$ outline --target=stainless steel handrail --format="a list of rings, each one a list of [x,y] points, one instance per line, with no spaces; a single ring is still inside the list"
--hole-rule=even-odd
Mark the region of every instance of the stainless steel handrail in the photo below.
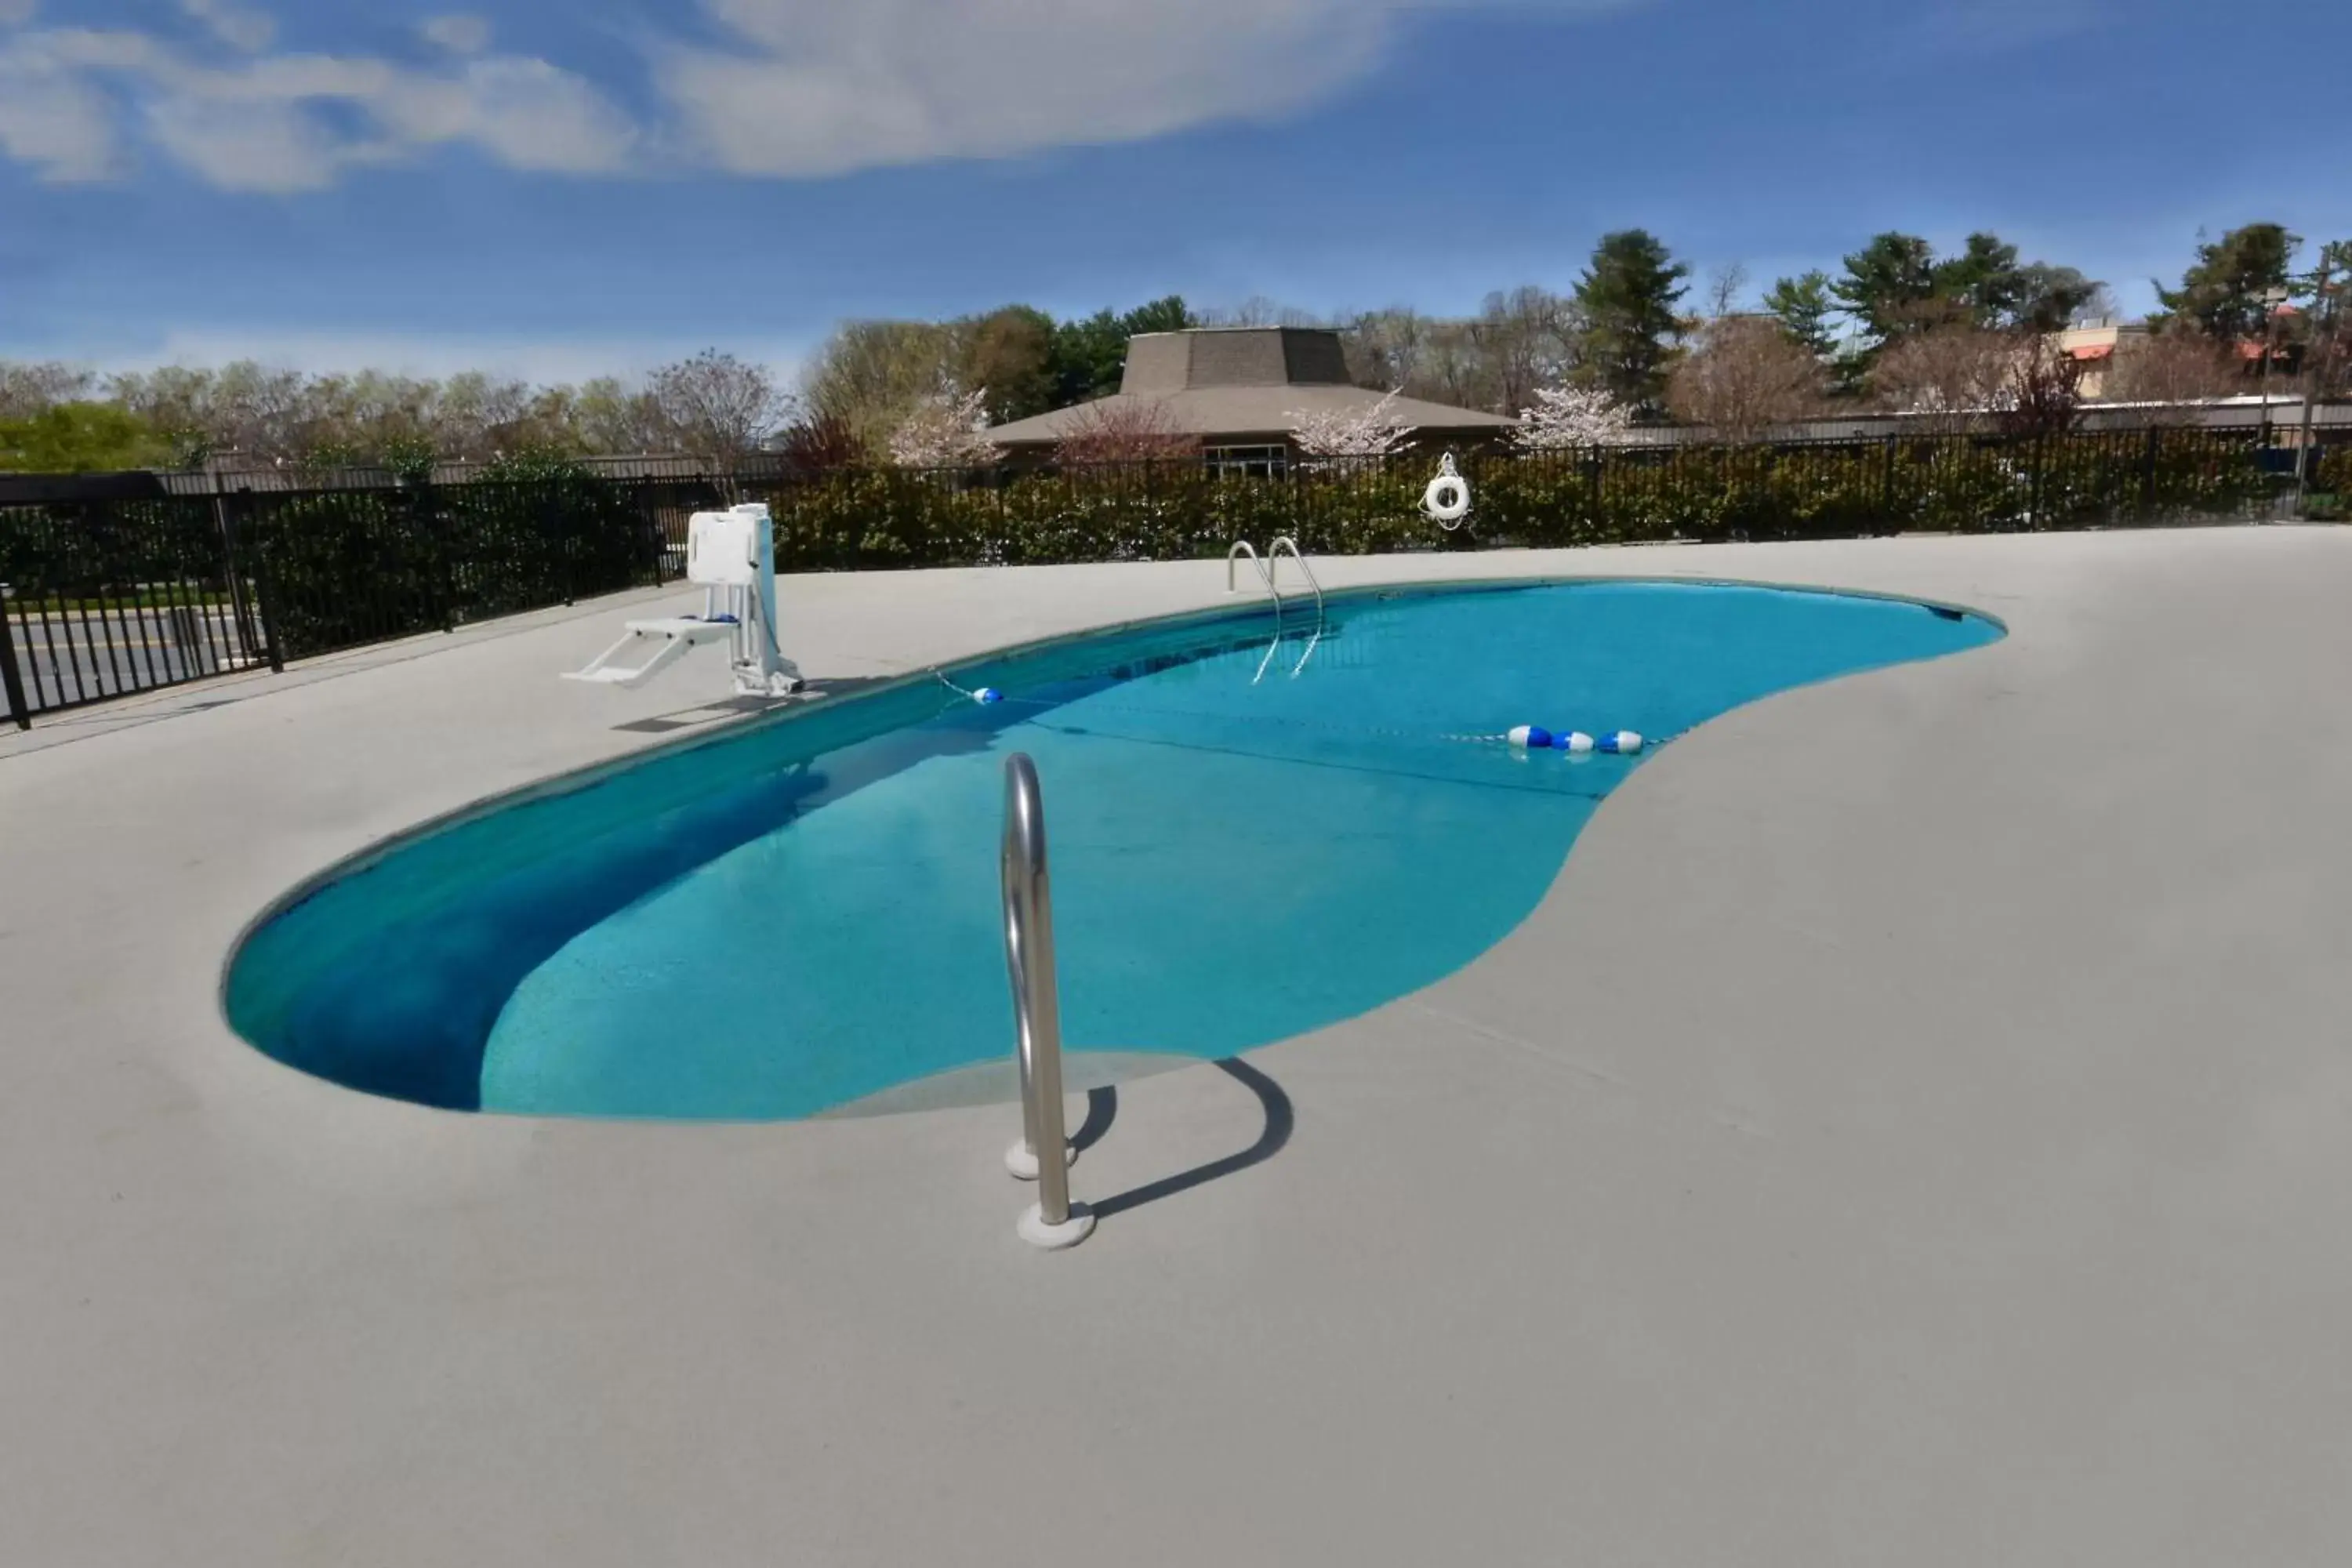
[[[1082,1207],[1074,1214],[1069,1194],[1050,879],[1041,791],[1034,762],[1024,753],[1013,753],[1005,763],[1005,816],[1001,852],[1004,946],[1014,1008],[1025,1146],[1034,1158],[1039,1201],[1019,1226],[1024,1237],[1044,1247],[1061,1247],[1083,1240],[1094,1220]]]
[[[1228,593],[1235,591],[1235,562],[1244,556],[1248,558],[1274,602],[1276,627],[1275,637],[1262,658],[1252,681],[1254,687],[1261,680],[1282,640],[1284,601],[1271,569],[1270,559],[1262,560],[1247,540],[1237,540],[1228,551]]]
[[[1237,540],[1229,550],[1227,557],[1229,594],[1236,589],[1235,562],[1246,556],[1263,584],[1276,600],[1278,615],[1282,597],[1266,565],[1247,540]]]
[[[1294,679],[1303,670],[1319,643],[1325,628],[1324,597],[1318,581],[1294,536],[1278,536],[1270,543],[1265,561],[1265,569],[1271,589],[1282,550],[1286,545],[1316,596],[1317,621],[1314,632],[1290,672]]]
[[[1319,621],[1324,610],[1324,595],[1318,581],[1295,538],[1291,536],[1278,536],[1270,542],[1263,569],[1268,580],[1269,590],[1279,594],[1275,584],[1280,555],[1286,546],[1306,577],[1314,595]]]

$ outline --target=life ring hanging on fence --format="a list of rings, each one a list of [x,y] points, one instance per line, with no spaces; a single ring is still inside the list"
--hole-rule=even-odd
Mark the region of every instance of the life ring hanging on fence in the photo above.
[[[1470,490],[1466,480],[1458,471],[1453,453],[1449,452],[1443,456],[1438,474],[1426,488],[1422,505],[1424,514],[1450,531],[1466,516],[1471,505]]]

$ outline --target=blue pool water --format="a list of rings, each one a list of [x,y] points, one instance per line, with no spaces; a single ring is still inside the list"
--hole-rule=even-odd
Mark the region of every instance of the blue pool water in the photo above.
[[[1535,907],[1595,805],[1643,760],[1527,752],[1454,738],[1527,724],[1670,736],[1778,689],[1972,647],[2001,635],[1991,620],[1897,601],[1725,585],[1616,583],[1418,590],[1337,597],[1302,668],[1313,613],[1292,604],[1280,648],[1265,605],[1046,645],[948,672],[961,687],[994,686],[1007,700],[983,708],[929,680],[824,703],[494,807],[363,858],[264,921],[232,959],[226,1006],[241,1035],[281,1060],[352,1087],[443,1106],[520,1112],[692,1118],[790,1118],[1010,1053],[1011,1024],[996,880],[1004,754],[1024,750],[1037,761],[1050,829],[1066,1047],[1217,1058],[1348,1017],[1427,984],[1479,955]]]

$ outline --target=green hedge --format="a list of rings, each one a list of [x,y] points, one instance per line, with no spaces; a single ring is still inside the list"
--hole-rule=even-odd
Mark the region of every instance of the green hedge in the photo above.
[[[1420,495],[1434,467],[1430,454],[1297,471],[1278,479],[1214,475],[1194,464],[971,473],[853,470],[743,489],[771,505],[778,523],[778,565],[784,570],[885,569],[900,566],[1182,559],[1221,554],[1232,541],[1292,534],[1313,554],[1508,546],[1562,546],[1636,542],[1828,538],[1911,531],[1983,532],[2128,525],[2257,513],[2281,483],[2261,468],[2252,434],[2169,430],[2074,434],[2039,441],[1957,437],[1752,447],[1658,447],[1536,457],[1478,453],[1463,462],[1476,504],[1465,527],[1447,535],[1419,515]]]
[[[283,656],[299,657],[667,580],[681,571],[686,515],[730,499],[766,500],[776,516],[778,567],[791,571],[1214,558],[1238,538],[1261,545],[1286,533],[1317,554],[1654,542],[1830,538],[1920,531],[1985,531],[2129,525],[2265,513],[2292,476],[2267,469],[2252,431],[2077,433],[2037,442],[1971,437],[1853,440],[1783,446],[1636,447],[1538,457],[1475,452],[1462,461],[1476,503],[1464,527],[1448,534],[1419,513],[1434,451],[1264,478],[1212,473],[1196,463],[1061,470],[843,470],[789,481],[610,480],[569,465],[540,463],[465,485],[243,493],[214,498],[90,500],[0,507],[0,578],[20,600],[134,602],[169,584],[180,603],[220,594],[233,582],[264,609]],[[2325,497],[2352,489],[2352,447],[2325,448],[2312,489]]]

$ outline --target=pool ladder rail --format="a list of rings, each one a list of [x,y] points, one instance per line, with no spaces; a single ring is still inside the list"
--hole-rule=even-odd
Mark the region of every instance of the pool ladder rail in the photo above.
[[[1236,563],[1246,556],[1275,604],[1276,632],[1251,682],[1259,683],[1281,642],[1285,602],[1278,584],[1278,562],[1286,549],[1313,594],[1316,605],[1316,625],[1301,654],[1289,671],[1293,679],[1302,672],[1322,638],[1325,627],[1325,600],[1319,583],[1293,535],[1275,537],[1262,559],[1247,540],[1237,540],[1227,552],[1228,593],[1236,591]]]
[[[1001,865],[1004,950],[1013,1004],[1024,1132],[1005,1152],[1006,1169],[1017,1179],[1036,1181],[1039,1199],[1020,1216],[1015,1229],[1022,1239],[1045,1249],[1075,1246],[1093,1231],[1096,1216],[1070,1200],[1067,1166],[1076,1157],[1066,1133],[1051,892],[1042,797],[1034,763],[1025,752],[1007,756]]]

